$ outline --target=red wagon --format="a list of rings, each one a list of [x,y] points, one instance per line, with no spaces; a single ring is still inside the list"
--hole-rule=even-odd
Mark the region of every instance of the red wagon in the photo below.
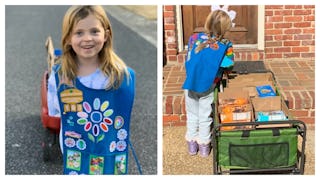
[[[48,68],[43,74],[41,82],[41,118],[42,124],[45,130],[45,131],[42,143],[43,153],[43,161],[47,161],[51,160],[52,153],[54,145],[58,144],[58,137],[60,129],[60,119],[59,117],[55,117],[49,116],[48,112],[47,99],[48,80],[51,70],[52,66],[57,58],[55,56],[53,43],[51,37],[49,36],[46,41],[45,46],[47,50],[48,55],[47,60],[48,64]]]

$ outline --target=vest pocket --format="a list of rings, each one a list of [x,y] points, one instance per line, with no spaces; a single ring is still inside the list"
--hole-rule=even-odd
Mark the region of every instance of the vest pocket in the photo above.
[[[72,150],[68,149],[66,153],[63,155],[67,156],[65,158],[65,166],[64,173],[67,174],[87,174],[94,175],[111,174],[120,175],[127,174],[128,160],[128,156],[127,151],[126,151],[119,153],[114,153],[106,155],[96,154],[92,154],[87,152]]]

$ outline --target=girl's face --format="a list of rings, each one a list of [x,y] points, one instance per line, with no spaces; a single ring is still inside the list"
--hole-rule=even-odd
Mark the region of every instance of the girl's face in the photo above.
[[[90,14],[85,18],[79,21],[74,27],[71,35],[70,44],[75,52],[80,63],[87,63],[91,62],[98,61],[98,55],[107,39],[107,35],[101,23],[94,15]]]

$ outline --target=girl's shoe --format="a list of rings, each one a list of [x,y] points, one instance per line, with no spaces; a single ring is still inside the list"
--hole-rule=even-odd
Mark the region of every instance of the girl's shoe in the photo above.
[[[211,149],[210,143],[208,144],[199,144],[199,153],[201,157],[208,157],[210,153]]]
[[[199,147],[198,143],[195,141],[187,141],[189,154],[192,155],[196,155],[198,151]]]

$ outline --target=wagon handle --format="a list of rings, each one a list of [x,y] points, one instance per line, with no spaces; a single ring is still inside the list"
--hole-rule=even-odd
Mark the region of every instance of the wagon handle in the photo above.
[[[45,45],[47,52],[48,56],[47,57],[48,70],[48,74],[52,73],[51,72],[52,67],[54,64],[55,59],[54,52],[54,48],[51,36],[48,36],[47,41],[46,39]]]

